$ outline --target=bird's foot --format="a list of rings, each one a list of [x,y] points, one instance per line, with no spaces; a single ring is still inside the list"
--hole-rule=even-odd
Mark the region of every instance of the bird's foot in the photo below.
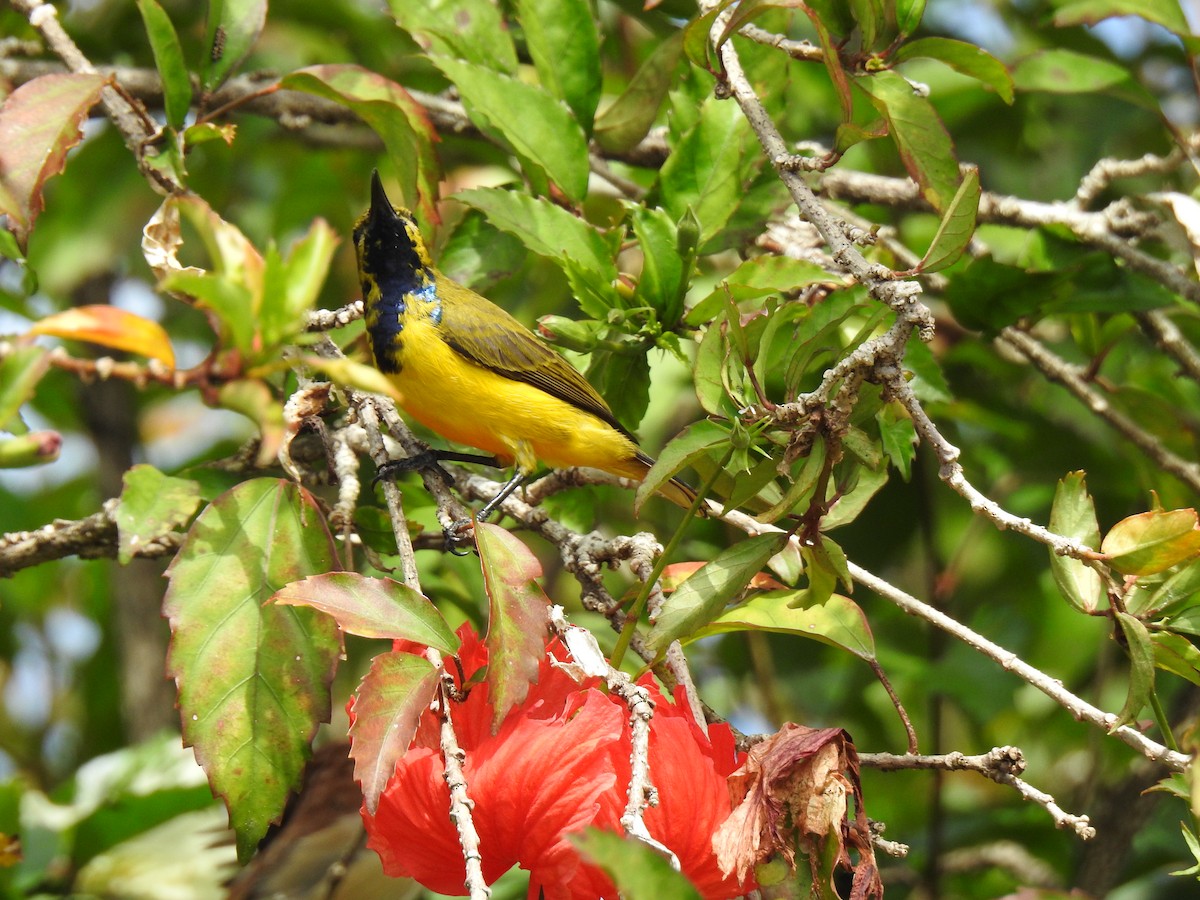
[[[467,556],[470,552],[469,545],[474,544],[474,520],[467,518],[458,518],[443,529],[444,545],[445,550],[456,556]]]

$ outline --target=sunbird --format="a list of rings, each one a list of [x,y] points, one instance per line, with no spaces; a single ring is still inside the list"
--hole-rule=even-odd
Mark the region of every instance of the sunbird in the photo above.
[[[377,171],[372,174],[370,207],[353,229],[368,335],[375,363],[397,389],[401,407],[413,418],[446,439],[488,452],[494,459],[439,452],[439,458],[481,461],[504,467],[515,466],[514,475],[478,515],[483,520],[542,463],[551,467],[590,467],[641,481],[653,463],[582,374],[515,318],[485,297],[445,276],[434,265],[411,212],[391,205]],[[697,495],[684,482],[674,479],[662,486],[660,493],[687,509]]]

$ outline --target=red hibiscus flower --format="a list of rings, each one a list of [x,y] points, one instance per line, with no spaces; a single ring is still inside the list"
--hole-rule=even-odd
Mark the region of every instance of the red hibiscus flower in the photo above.
[[[464,766],[486,881],[490,884],[516,863],[531,873],[530,897],[543,893],[547,900],[589,900],[618,897],[616,889],[602,872],[584,861],[569,838],[591,826],[619,832],[630,774],[630,743],[627,706],[598,687],[595,679],[579,683],[549,658],[565,659],[565,651],[553,641],[525,700],[507,715],[496,734],[491,733],[493,710],[485,683],[474,686],[465,702],[452,704],[450,715],[466,758]],[[732,810],[726,778],[741,763],[728,726],[698,727],[685,706],[670,703],[647,678],[656,708],[650,731],[650,776],[659,793],[659,806],[647,810],[644,818],[651,834],[677,854],[684,872],[708,898],[734,898],[750,888],[720,874],[712,844],[713,833]],[[363,811],[370,846],[378,852],[389,875],[411,877],[432,890],[449,895],[464,895],[465,870],[457,834],[448,814],[450,802],[439,748],[437,716],[426,710],[410,749],[397,765],[373,816]],[[464,625],[459,659],[468,678],[487,662],[487,650],[473,630]]]

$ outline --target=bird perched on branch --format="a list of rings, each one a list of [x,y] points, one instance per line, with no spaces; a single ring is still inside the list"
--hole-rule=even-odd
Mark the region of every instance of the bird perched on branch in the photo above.
[[[376,365],[396,386],[402,408],[416,420],[446,439],[485,451],[493,457],[438,452],[438,457],[515,467],[515,474],[478,515],[482,520],[542,463],[552,467],[586,466],[641,481],[653,463],[615,417],[607,404],[577,369],[499,306],[437,271],[410,211],[392,206],[376,170],[372,176],[370,209],[357,221],[353,233],[371,347]],[[661,494],[687,508],[696,497],[694,490],[674,478],[662,486]]]

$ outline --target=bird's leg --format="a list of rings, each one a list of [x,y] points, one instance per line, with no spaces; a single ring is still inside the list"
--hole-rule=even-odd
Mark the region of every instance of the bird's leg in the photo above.
[[[474,463],[491,466],[499,466],[499,461],[493,456],[427,448],[418,454],[400,459],[390,460],[379,467],[372,483],[373,486],[383,479],[393,479],[405,472],[417,470],[433,470],[448,484],[454,483],[452,477],[441,467],[440,462],[447,461]]]
[[[486,521],[501,503],[515,492],[525,480],[527,474],[518,469],[510,479],[491,500],[486,503],[476,516],[476,521]]]

